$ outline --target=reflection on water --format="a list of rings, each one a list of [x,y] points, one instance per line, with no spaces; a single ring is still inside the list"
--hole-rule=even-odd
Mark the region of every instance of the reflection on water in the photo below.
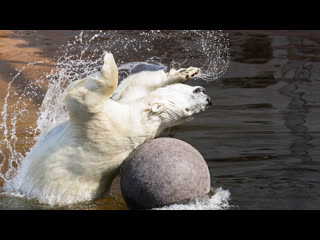
[[[253,136],[253,142],[240,149],[239,154],[251,154],[255,156],[253,166],[256,170],[253,176],[242,177],[248,182],[240,189],[244,192],[249,192],[247,197],[251,194],[252,200],[244,198],[245,204],[238,204],[244,209],[261,208],[288,209],[306,209],[319,208],[319,191],[317,190],[319,182],[317,175],[319,171],[318,157],[319,145],[311,143],[319,141],[319,124],[317,120],[319,116],[319,62],[318,56],[319,50],[319,33],[313,34],[312,39],[302,36],[279,36],[275,35],[242,36],[242,41],[246,39],[257,39],[256,43],[251,47],[253,51],[242,56],[235,56],[236,59],[243,59],[241,64],[250,62],[251,67],[249,73],[255,79],[249,89],[239,89],[238,94],[246,90],[247,101],[264,104],[264,109],[256,109],[253,115],[256,120],[248,121],[251,111],[248,107],[245,115],[246,123],[252,123],[247,126],[243,126],[240,131],[244,132],[245,128],[251,131],[256,127],[258,118],[264,118],[260,123],[261,127],[260,136]],[[265,51],[255,54],[259,49],[255,45],[265,46]],[[244,71],[249,68],[242,68],[242,83],[245,76]],[[242,139],[253,134],[249,133],[242,134]],[[237,194],[233,191],[240,191],[232,188],[230,193]],[[249,191],[249,187],[258,189],[255,191]],[[261,86],[260,77],[265,84]],[[241,51],[245,51],[245,47],[241,47]],[[250,60],[243,56],[251,56]],[[250,150],[250,145],[256,146]],[[254,129],[253,135],[258,132]],[[248,168],[243,168],[245,173]],[[229,71],[232,72],[232,64]],[[258,164],[259,160],[264,162]],[[254,90],[254,83],[257,84]],[[235,176],[239,180],[239,176]]]
[[[174,137],[188,142],[201,152],[208,164],[212,178],[212,187],[226,189],[230,192],[231,204],[240,209],[319,209],[320,201],[319,157],[320,153],[320,126],[319,122],[320,104],[320,31],[236,31],[229,31],[230,63],[227,72],[214,82],[207,82],[199,79],[190,83],[190,85],[203,85],[214,101],[214,107],[198,115],[194,120],[172,128],[165,132],[166,136]],[[52,59],[57,52],[58,45],[63,45],[81,32],[63,31],[36,31],[36,34],[28,32],[15,32],[0,38],[0,82],[1,86],[0,95],[1,107],[6,93],[3,89],[7,89],[7,79],[13,79],[4,69],[11,66],[11,71],[24,65],[14,66],[20,58],[11,59],[1,42],[9,38],[26,41],[19,47],[38,48],[36,61]],[[188,53],[181,53],[176,45],[156,43],[152,55],[160,54],[164,45],[166,54],[161,63],[166,64],[170,59],[175,57],[183,62]],[[109,201],[109,208],[118,209],[125,208],[119,194],[119,185],[114,187],[116,193]],[[119,57],[124,62],[142,61],[131,54]],[[17,138],[26,133],[25,126],[17,127]],[[8,197],[0,197],[0,206],[7,206]],[[40,74],[36,76],[26,72],[25,80],[36,79]],[[16,200],[14,208],[28,204]],[[192,61],[201,65],[201,58],[194,57]],[[97,38],[95,44],[101,44]],[[136,34],[128,31],[127,35]],[[30,148],[29,144],[23,148]],[[176,44],[180,43],[176,38]],[[12,97],[11,102],[16,101]]]

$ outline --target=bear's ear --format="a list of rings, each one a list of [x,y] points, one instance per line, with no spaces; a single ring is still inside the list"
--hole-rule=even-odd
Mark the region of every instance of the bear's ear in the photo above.
[[[164,106],[161,104],[157,103],[153,103],[151,107],[151,111],[154,113],[160,113],[164,111]]]

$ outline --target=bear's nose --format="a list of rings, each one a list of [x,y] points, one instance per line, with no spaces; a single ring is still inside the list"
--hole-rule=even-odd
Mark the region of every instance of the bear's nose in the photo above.
[[[213,105],[210,97],[209,97],[206,99],[207,103],[208,106],[212,106]]]

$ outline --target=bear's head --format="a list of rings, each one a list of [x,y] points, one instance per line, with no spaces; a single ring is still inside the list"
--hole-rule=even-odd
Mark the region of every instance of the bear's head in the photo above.
[[[153,97],[149,108],[151,113],[160,117],[161,120],[161,124],[160,128],[163,129],[171,127],[175,125],[183,122],[191,118],[195,114],[205,110],[212,105],[210,97],[205,93],[205,89],[200,86],[193,87],[185,84],[177,83],[158,89],[152,93]]]

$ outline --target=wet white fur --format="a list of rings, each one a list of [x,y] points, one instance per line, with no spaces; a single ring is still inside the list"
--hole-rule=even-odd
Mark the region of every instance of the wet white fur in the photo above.
[[[113,179],[118,173],[120,165],[135,148],[146,141],[155,138],[164,129],[185,121],[188,117],[205,109],[207,96],[203,94],[193,94],[195,88],[181,83],[191,78],[191,75],[196,73],[200,70],[196,68],[190,68],[184,71],[172,70],[168,73],[162,71],[137,73],[124,80],[118,87],[118,71],[112,53],[105,53],[104,64],[101,71],[71,84],[70,89],[66,96],[65,101],[69,116],[68,121],[55,127],[44,137],[38,143],[32,150],[23,163],[12,183],[12,187],[28,197],[37,199],[41,202],[53,205],[63,205],[86,201],[102,197],[110,188]]]

